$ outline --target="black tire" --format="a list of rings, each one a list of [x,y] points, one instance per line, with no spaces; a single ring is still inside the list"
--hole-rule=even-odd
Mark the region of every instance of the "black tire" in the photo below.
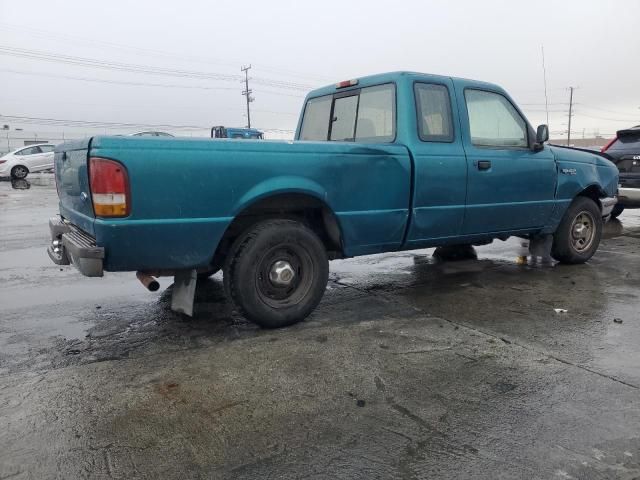
[[[276,219],[259,223],[237,239],[227,256],[224,267],[224,286],[226,294],[242,315],[264,328],[278,328],[288,326],[301,321],[313,311],[320,301],[324,293],[328,279],[328,259],[324,245],[313,231],[301,223],[292,220]]]
[[[579,196],[570,204],[553,237],[552,257],[562,263],[569,264],[581,264],[589,260],[596,252],[602,236],[603,224],[600,208],[594,201],[586,197]]]
[[[11,178],[18,179],[22,179],[26,178],[29,172],[28,168],[22,165],[15,165],[11,170]]]
[[[611,218],[616,218],[623,212],[625,208],[624,206],[620,204],[616,204],[613,209],[611,213]]]

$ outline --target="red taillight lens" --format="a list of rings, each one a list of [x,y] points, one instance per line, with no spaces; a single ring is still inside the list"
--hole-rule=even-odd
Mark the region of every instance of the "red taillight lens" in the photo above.
[[[94,212],[96,216],[105,217],[120,217],[127,216],[130,211],[130,199],[128,175],[123,165],[116,161],[102,158],[92,157],[89,161],[89,173]]]
[[[610,148],[613,143],[618,139],[617,136],[612,139],[601,149],[601,153],[603,153]]]

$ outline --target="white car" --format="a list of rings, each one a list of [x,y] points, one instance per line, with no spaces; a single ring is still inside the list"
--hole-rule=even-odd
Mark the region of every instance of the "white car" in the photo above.
[[[0,177],[9,177],[19,179],[25,178],[30,173],[54,169],[54,153],[55,145],[51,144],[38,144],[22,147],[1,157],[0,158]]]

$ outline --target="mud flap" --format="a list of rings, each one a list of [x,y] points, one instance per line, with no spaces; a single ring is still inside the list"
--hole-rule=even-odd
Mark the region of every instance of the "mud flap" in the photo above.
[[[533,259],[537,259],[539,256],[543,262],[552,262],[551,251],[553,243],[553,236],[549,234],[535,236],[530,240],[529,245],[529,252]]]
[[[173,311],[193,317],[193,308],[197,278],[196,269],[179,271],[174,277],[174,281],[172,293],[171,308]]]

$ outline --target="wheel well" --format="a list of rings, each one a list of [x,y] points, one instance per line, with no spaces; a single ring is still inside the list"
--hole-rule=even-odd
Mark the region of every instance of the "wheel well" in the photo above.
[[[288,218],[302,222],[314,231],[324,244],[330,259],[341,258],[343,254],[341,230],[336,217],[332,210],[322,201],[315,197],[304,194],[291,193],[271,196],[260,200],[248,206],[237,215],[226,230],[213,256],[212,264],[221,265],[232,244],[242,233],[255,224],[268,218]]]
[[[583,196],[592,199],[598,206],[602,206],[601,205],[600,199],[606,197],[606,193],[602,189],[596,185],[591,185],[585,189],[581,192],[580,192],[579,196]]]

